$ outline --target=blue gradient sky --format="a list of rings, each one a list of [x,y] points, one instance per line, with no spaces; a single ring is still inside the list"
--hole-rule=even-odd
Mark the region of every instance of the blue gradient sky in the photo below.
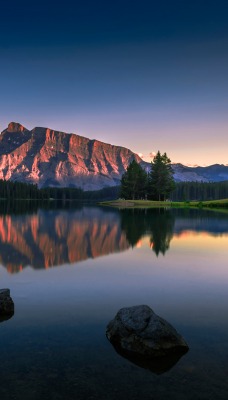
[[[76,133],[110,143],[127,147],[138,153],[142,153],[148,162],[150,152],[166,151],[173,162],[181,162],[185,164],[199,164],[228,163],[228,1],[224,0],[202,0],[118,1],[112,2],[96,0],[54,2],[41,0],[36,3],[12,0],[1,4],[0,45],[0,131],[4,129],[10,121],[20,122],[30,129],[36,126],[44,126],[59,130]]]

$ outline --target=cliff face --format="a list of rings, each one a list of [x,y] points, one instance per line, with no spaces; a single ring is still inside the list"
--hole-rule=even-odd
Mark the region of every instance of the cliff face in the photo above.
[[[19,181],[30,183],[35,183],[40,187],[48,186],[65,187],[80,187],[85,190],[97,190],[109,186],[115,186],[119,184],[122,175],[125,171],[130,162],[134,159],[144,167],[150,168],[150,164],[143,161],[139,156],[128,149],[123,147],[107,144],[96,140],[92,140],[75,134],[69,134],[45,128],[37,127],[30,131],[18,123],[11,122],[5,130],[0,134],[0,179]],[[181,164],[173,164],[174,175],[175,181],[219,181],[228,180],[228,166],[218,164],[206,167],[198,167],[192,168],[184,166]]]
[[[75,134],[68,134],[56,131],[46,128],[34,128],[31,132],[20,124],[12,122],[7,126],[9,127],[0,134],[0,179],[13,180],[21,181],[31,183],[37,183],[39,187],[47,186],[72,187],[81,187],[86,190],[95,190],[107,186],[113,186],[119,184],[122,175],[131,161],[134,159],[138,162],[143,162],[140,157],[128,149],[119,146],[115,146],[98,141],[89,139]]]

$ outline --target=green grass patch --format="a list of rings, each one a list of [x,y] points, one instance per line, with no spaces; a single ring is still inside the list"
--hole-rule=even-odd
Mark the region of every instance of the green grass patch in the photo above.
[[[217,200],[203,201],[185,201],[181,202],[163,201],[137,200],[125,200],[119,199],[117,200],[101,202],[98,204],[105,206],[109,206],[121,208],[150,208],[155,207],[153,208],[162,207],[194,207],[205,208],[203,207],[212,208],[228,208],[228,199]]]

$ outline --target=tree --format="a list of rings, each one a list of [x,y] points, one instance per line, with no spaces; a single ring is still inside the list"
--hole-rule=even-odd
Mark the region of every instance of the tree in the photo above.
[[[175,184],[173,176],[173,171],[171,165],[171,161],[165,152],[162,156],[159,150],[151,164],[151,170],[149,174],[148,185],[148,198],[154,200],[166,200],[170,194],[175,188]]]
[[[145,197],[147,182],[147,174],[143,168],[134,160],[128,165],[126,172],[122,175],[121,182],[120,195],[122,198],[129,199],[140,199]]]

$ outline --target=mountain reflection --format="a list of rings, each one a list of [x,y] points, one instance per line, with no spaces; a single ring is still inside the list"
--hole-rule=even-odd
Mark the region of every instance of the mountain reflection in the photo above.
[[[189,231],[194,232],[207,232],[213,235],[220,235],[228,232],[228,218],[226,214],[199,210],[133,209],[119,210],[97,207],[82,207],[77,209],[63,210],[40,210],[31,214],[6,214],[0,215],[0,263],[11,273],[20,272],[25,266],[31,266],[36,269],[47,268],[60,265],[74,263],[88,259],[123,251],[136,246],[143,237],[149,237],[149,245],[156,255],[165,254],[169,248],[173,236],[184,234]]]
[[[10,273],[18,272],[28,265],[36,269],[43,268],[47,268],[68,263],[73,263],[92,258],[127,249],[129,246],[125,233],[120,229],[120,218],[117,212],[108,212],[104,213],[101,209],[88,207],[79,210],[61,211],[47,211],[39,210],[37,214],[27,215],[8,215],[0,216],[0,263],[4,265]]]

